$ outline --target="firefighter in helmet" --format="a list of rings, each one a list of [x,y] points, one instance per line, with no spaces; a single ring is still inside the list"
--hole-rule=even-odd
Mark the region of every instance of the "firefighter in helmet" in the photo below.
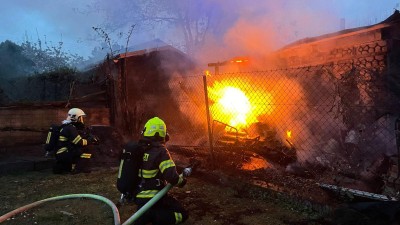
[[[88,140],[82,137],[81,134],[85,129],[84,118],[86,115],[83,110],[77,108],[73,108],[68,111],[67,119],[62,122],[60,130],[59,137],[57,145],[57,150],[55,154],[56,162],[53,168],[53,173],[84,172],[90,172],[87,163],[91,156],[92,155],[88,153],[84,153],[83,148],[88,145]]]
[[[168,182],[179,187],[183,187],[186,183],[186,179],[181,175],[178,174],[175,164],[168,151],[165,144],[169,139],[164,121],[157,117],[154,117],[147,121],[142,132],[142,139],[139,141],[147,145],[144,151],[143,160],[139,175],[142,179],[141,191],[136,196],[136,200],[135,201],[139,209],[143,206],[162,189],[163,189]],[[188,217],[188,214],[181,204],[173,197],[167,194],[162,198],[136,221],[136,225],[148,224],[150,221],[153,225],[160,224],[178,224],[185,221]]]

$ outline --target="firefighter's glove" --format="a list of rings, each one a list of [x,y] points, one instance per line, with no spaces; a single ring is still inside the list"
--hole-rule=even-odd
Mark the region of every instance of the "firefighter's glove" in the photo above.
[[[177,184],[177,187],[181,188],[184,187],[187,182],[187,179],[182,175],[184,174],[180,174],[179,176],[179,180]]]
[[[185,167],[182,173],[183,176],[186,177],[190,176],[192,172],[192,168],[188,167],[186,169]]]

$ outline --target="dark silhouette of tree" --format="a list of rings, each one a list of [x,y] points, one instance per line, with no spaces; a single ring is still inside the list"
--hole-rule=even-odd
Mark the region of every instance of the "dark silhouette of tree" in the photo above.
[[[25,41],[21,46],[23,50],[23,54],[34,62],[35,65],[32,72],[38,74],[42,73],[46,73],[59,70],[61,68],[73,68],[83,62],[83,57],[79,56],[76,54],[71,54],[63,51],[63,42],[59,41],[57,45],[50,45],[46,42],[44,42],[44,47],[40,39],[35,43],[29,41]]]
[[[0,43],[0,78],[9,78],[19,76],[24,76],[30,74],[33,70],[35,64],[33,60],[23,54],[24,48],[8,40],[4,42]]]
[[[70,84],[75,82],[77,73],[76,67],[72,66],[76,63],[82,62],[82,57],[64,52],[62,48],[63,43],[59,42],[57,46],[50,46],[47,42],[43,48],[41,41],[34,43],[27,41],[19,45],[8,40],[0,44],[0,105],[7,103],[12,103],[24,101],[32,101],[65,100],[71,91]]]
[[[54,71],[63,70],[66,68],[74,69],[78,65],[83,62],[83,58],[75,54],[71,54],[63,51],[62,47],[64,43],[59,42],[57,46],[50,46],[45,41],[45,47],[43,47],[40,40],[36,43],[26,41],[20,45],[8,40],[0,43],[0,78],[5,78],[5,79],[23,76],[30,76],[36,74],[46,73]]]

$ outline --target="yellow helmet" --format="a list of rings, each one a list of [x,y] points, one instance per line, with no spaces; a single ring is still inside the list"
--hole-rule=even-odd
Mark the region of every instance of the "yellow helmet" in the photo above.
[[[164,121],[157,117],[154,117],[147,121],[144,127],[143,134],[144,137],[152,137],[156,136],[157,132],[160,137],[165,138],[167,133],[166,130],[166,126],[164,122]]]

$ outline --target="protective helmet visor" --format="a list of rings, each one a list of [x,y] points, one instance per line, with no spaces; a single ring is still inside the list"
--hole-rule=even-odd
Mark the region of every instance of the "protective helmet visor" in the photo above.
[[[143,132],[142,132],[144,137],[150,137],[159,136],[163,138],[167,137],[166,136],[166,126],[164,122],[164,121],[157,117],[155,117],[147,121],[147,122],[144,127]]]

